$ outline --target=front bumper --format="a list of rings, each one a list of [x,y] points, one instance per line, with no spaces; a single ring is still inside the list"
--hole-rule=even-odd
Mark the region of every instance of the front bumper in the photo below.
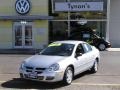
[[[23,70],[20,70],[20,77],[24,79],[34,80],[37,81],[50,82],[55,82],[63,80],[64,74],[64,72],[62,71],[50,72],[46,72],[46,71],[40,74],[38,74],[34,72],[29,73]]]
[[[111,46],[111,44],[110,43],[106,43],[106,48],[110,48]]]

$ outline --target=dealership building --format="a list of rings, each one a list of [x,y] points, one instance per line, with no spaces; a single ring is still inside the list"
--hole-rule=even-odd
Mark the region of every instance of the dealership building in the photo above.
[[[71,34],[70,32],[75,29],[73,22],[77,22],[80,24],[86,23],[87,27],[89,27],[96,32],[96,34],[103,38],[107,40],[111,43],[112,47],[120,47],[120,28],[119,30],[120,22],[120,11],[119,13],[120,5],[120,0],[1,0],[0,7],[0,49],[41,49],[45,47],[49,43],[53,41],[60,40],[64,40],[68,38]]]

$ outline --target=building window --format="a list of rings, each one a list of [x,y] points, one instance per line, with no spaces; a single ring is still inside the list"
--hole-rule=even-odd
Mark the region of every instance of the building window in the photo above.
[[[53,28],[49,30],[53,33],[50,33],[50,38],[56,36],[54,36],[57,31],[61,32],[62,33],[58,33],[62,35],[57,35],[57,38],[53,38],[53,39],[57,39],[58,37],[62,39],[61,40],[65,39],[70,36],[75,29],[88,27],[95,31],[95,33],[99,36],[103,38],[103,37],[106,38],[107,24],[107,0],[51,0],[51,7],[52,7],[50,11],[51,11],[50,13],[53,17],[54,15],[54,20],[51,21],[52,25],[49,26]],[[83,22],[83,20],[87,20],[86,21],[85,25],[80,25],[79,22]],[[97,8],[93,8],[92,6],[96,7]],[[65,6],[68,5],[67,7]],[[64,36],[63,34],[64,31]],[[59,6],[56,6],[57,5]]]
[[[50,31],[49,36],[50,42],[56,41],[59,40],[64,40],[68,38],[67,35],[68,37],[68,26],[67,22],[63,21],[53,21],[49,22],[50,24]]]

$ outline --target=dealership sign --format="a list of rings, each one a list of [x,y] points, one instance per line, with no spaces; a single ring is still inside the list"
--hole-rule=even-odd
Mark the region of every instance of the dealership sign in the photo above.
[[[103,11],[103,2],[56,2],[55,5],[55,11]]]

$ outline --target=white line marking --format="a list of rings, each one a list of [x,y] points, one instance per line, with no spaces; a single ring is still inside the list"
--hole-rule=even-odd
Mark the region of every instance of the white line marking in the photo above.
[[[7,81],[5,81],[0,81],[0,83],[3,83]]]
[[[89,83],[72,83],[72,85],[81,85],[94,86],[120,86],[120,84],[105,84],[97,83],[99,84]]]

